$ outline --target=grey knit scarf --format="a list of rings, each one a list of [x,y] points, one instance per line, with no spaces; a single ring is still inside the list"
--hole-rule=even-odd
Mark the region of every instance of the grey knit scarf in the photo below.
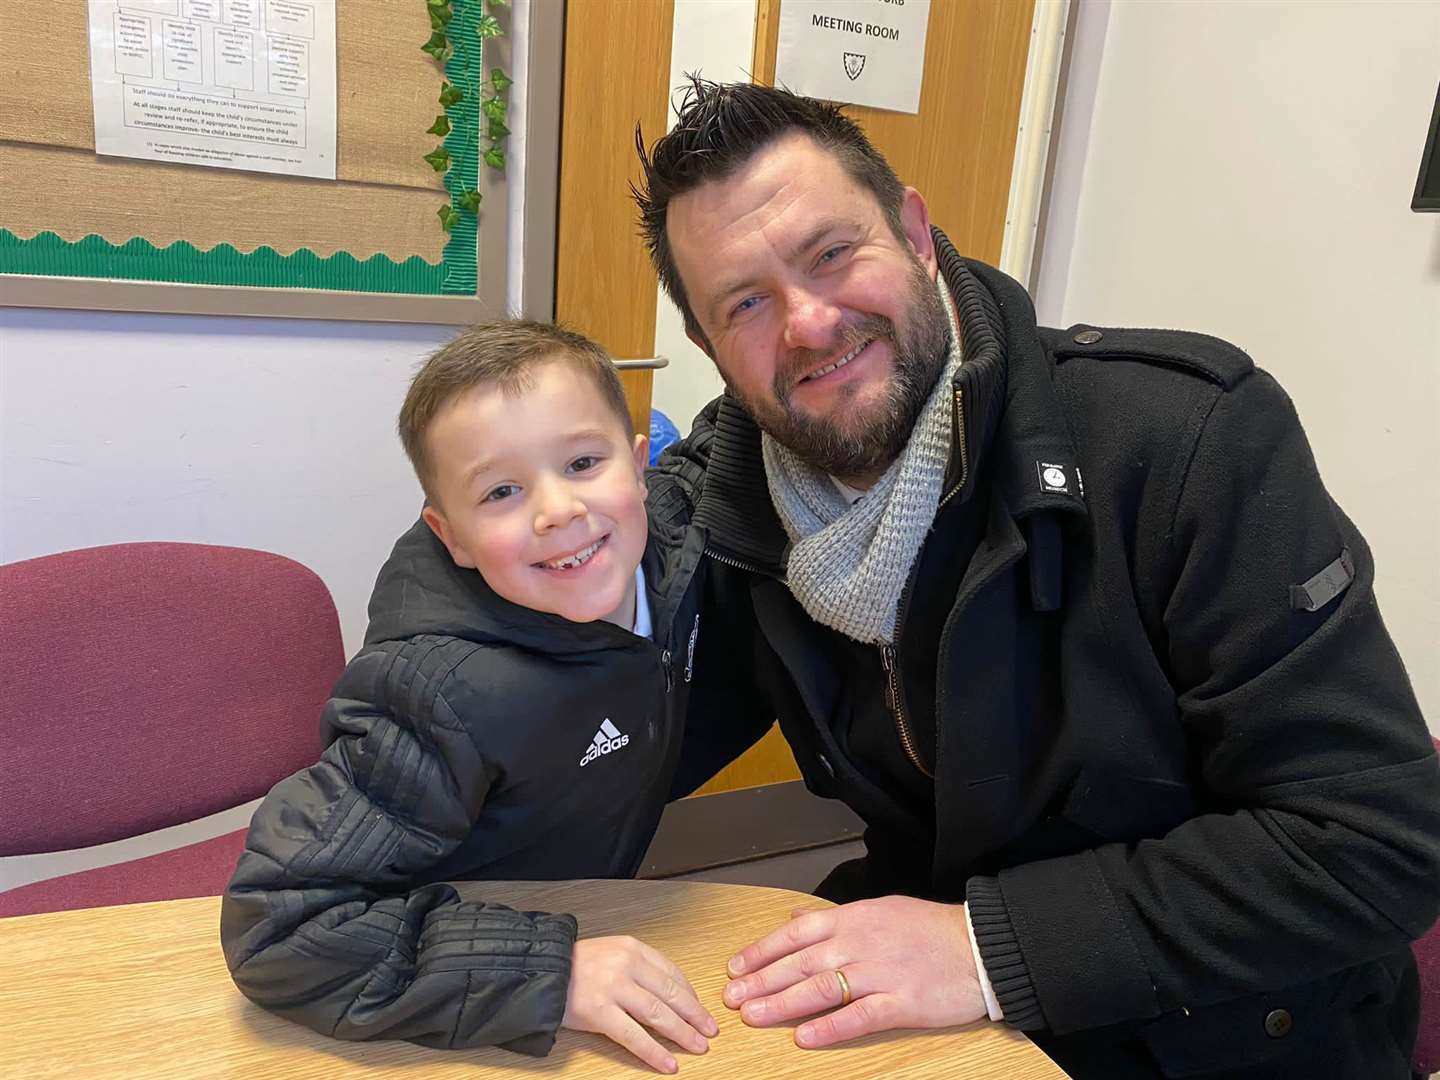
[[[873,487],[852,506],[826,473],[806,463],[767,435],[762,435],[762,452],[772,503],[792,543],[787,570],[788,588],[813,619],[865,644],[893,643],[901,593],[937,510],[951,447],[951,384],[963,355],[952,300],[942,279],[936,284],[950,325],[952,343],[947,362],[918,417],[906,447]]]

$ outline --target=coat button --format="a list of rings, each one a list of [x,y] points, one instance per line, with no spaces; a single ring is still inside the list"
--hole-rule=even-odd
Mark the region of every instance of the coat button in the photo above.
[[[1293,1020],[1291,1014],[1286,1009],[1274,1009],[1267,1014],[1264,1021],[1264,1027],[1268,1036],[1278,1039],[1287,1036],[1293,1028]]]
[[[1094,330],[1085,330],[1076,334],[1073,339],[1075,343],[1085,345],[1093,344],[1102,340],[1103,335],[1100,331]]]

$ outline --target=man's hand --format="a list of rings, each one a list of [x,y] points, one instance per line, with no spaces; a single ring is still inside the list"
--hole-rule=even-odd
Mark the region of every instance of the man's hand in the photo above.
[[[842,971],[852,998],[850,1005],[798,1027],[794,1039],[800,1047],[815,1048],[889,1029],[940,1027],[967,1023],[987,1016],[962,907],[893,896],[816,911],[797,912],[786,925],[742,950],[729,963],[731,978],[722,999],[751,1026],[771,1026],[842,1006],[844,989],[835,972]]]
[[[576,940],[573,953],[571,977],[562,1027],[605,1035],[658,1071],[672,1074],[679,1069],[674,1056],[645,1029],[650,1029],[690,1052],[701,1054],[708,1050],[707,1036],[718,1034],[718,1024],[702,1005],[681,971],[661,953],[632,937],[620,936]]]

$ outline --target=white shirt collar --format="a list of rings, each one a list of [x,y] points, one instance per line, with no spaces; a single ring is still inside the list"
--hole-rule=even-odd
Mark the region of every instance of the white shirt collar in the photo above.
[[[642,567],[637,565],[635,576],[636,580],[635,601],[635,615],[632,633],[640,637],[650,639],[653,635],[652,618],[646,590],[646,583]]]
[[[852,506],[867,494],[865,490],[854,488],[832,475],[827,474],[833,485],[847,501]]]

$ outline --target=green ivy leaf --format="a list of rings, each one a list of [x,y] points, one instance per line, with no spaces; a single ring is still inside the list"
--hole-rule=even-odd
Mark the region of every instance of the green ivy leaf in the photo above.
[[[484,99],[481,104],[481,112],[486,118],[503,122],[506,114],[506,104],[504,99],[497,96]]]
[[[438,146],[430,153],[422,158],[437,172],[444,172],[451,164],[451,156],[444,146]]]
[[[443,63],[453,55],[453,49],[446,34],[443,30],[436,30],[425,44],[421,46],[421,50],[429,54],[437,61]]]
[[[486,122],[485,133],[486,145],[482,153],[484,164],[502,171],[506,164],[506,153],[501,142],[511,132],[505,122],[507,107],[504,92],[514,84],[512,78],[500,68],[493,68],[489,77],[489,96],[482,95],[480,110]],[[455,56],[454,44],[449,37],[449,30],[454,24],[454,0],[425,0],[433,33],[422,49],[442,64]],[[461,211],[478,213],[482,195],[473,188],[464,188],[454,195],[453,202],[436,211],[442,226],[448,233],[461,218]],[[482,40],[503,36],[505,30],[493,12],[510,7],[509,0],[480,0],[481,13],[475,29]],[[456,163],[442,143],[423,158],[438,173],[446,172]],[[438,102],[447,110],[465,100],[465,91],[443,80]],[[443,139],[455,130],[449,116],[438,114],[427,132]],[[470,70],[472,59],[467,51],[461,64],[464,69],[462,82],[473,78],[476,73]]]

